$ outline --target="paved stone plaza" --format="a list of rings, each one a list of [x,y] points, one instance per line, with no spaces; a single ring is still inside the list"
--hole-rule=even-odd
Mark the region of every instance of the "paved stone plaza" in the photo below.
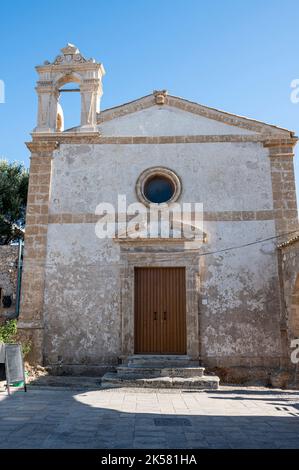
[[[147,390],[125,389],[95,390],[77,390],[62,388],[30,388],[27,394],[22,391],[14,392],[10,398],[5,392],[0,392],[0,448],[195,448],[299,448],[299,391],[289,390],[273,390],[262,388],[221,387],[220,390],[206,392],[202,391]]]

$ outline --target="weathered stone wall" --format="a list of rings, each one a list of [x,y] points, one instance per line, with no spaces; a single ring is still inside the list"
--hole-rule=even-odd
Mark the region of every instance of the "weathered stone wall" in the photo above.
[[[127,114],[121,109],[104,112],[99,117],[99,134],[85,135],[81,132],[41,135],[36,134],[29,146],[32,153],[25,247],[24,284],[19,327],[34,339],[36,361],[73,366],[110,366],[117,363],[121,356],[132,353],[133,323],[133,266],[160,265],[166,266],[185,265],[187,272],[187,342],[190,352],[209,368],[220,370],[222,378],[246,380],[251,376],[265,380],[272,370],[279,368],[284,357],[284,326],[282,321],[280,265],[278,261],[275,236],[298,227],[292,161],[292,147],[295,141],[288,132],[239,118],[230,116],[173,98],[167,98],[169,106],[153,106],[153,97],[142,99],[145,110],[139,104],[127,106],[132,110]],[[206,243],[193,254],[181,246],[177,252],[162,243],[153,249],[149,246],[131,246],[127,253],[114,240],[100,240],[95,235],[96,206],[103,201],[116,205],[118,194],[126,195],[127,204],[138,201],[135,189],[139,175],[150,167],[167,167],[178,175],[183,186],[179,202],[202,202],[204,211],[204,231],[207,236]]]
[[[14,311],[15,307],[16,298],[17,278],[17,268],[18,250],[18,246],[14,245],[2,245],[0,248],[0,288],[1,292],[0,307],[0,321],[5,318],[5,314]],[[7,295],[11,296],[12,303],[10,308],[4,308],[2,303],[3,297]]]
[[[54,152],[48,229],[44,309],[46,334],[45,353],[47,362],[56,363],[59,357],[67,363],[88,363],[115,362],[121,353],[120,326],[120,293],[119,282],[121,265],[118,245],[111,240],[97,240],[94,230],[97,218],[94,214],[97,204],[104,201],[116,204],[118,194],[126,194],[128,204],[136,201],[135,184],[141,172],[150,166],[166,166],[179,174],[183,189],[180,202],[203,202],[205,223],[204,230],[208,236],[207,244],[201,249],[201,253],[229,249],[225,252],[201,257],[199,303],[200,337],[202,362],[209,367],[224,366],[278,366],[280,355],[279,304],[277,258],[274,243],[268,242],[232,250],[230,248],[273,236],[275,232],[269,152],[260,143],[189,143],[185,144],[119,145],[62,145]]]
[[[288,328],[289,339],[299,338],[299,237],[295,237],[294,240],[283,244],[279,247],[280,251],[281,266],[282,270],[283,288],[284,303],[285,307],[286,320]]]
[[[44,142],[36,144],[34,143],[27,144],[31,151],[30,174],[29,180],[28,199],[26,214],[26,225],[24,249],[24,259],[22,276],[21,305],[18,328],[20,339],[26,341],[31,341],[33,346],[28,358],[30,362],[41,364],[43,363],[43,350],[44,328],[43,315],[45,272],[45,264],[47,245],[48,217],[48,205],[50,189],[52,157],[52,152],[57,146],[56,142],[53,143]]]
[[[292,339],[299,338],[299,237],[298,235],[278,246],[279,273],[280,279],[281,305],[281,316],[280,321],[281,335],[282,355],[280,369],[275,371],[272,375],[270,381],[271,385],[278,387],[292,387],[299,388],[298,365],[292,363],[291,356],[294,350],[291,346]]]

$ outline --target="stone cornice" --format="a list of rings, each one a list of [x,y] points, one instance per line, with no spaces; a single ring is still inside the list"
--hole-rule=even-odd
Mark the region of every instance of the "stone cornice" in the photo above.
[[[100,135],[98,131],[94,132],[51,132],[47,133],[35,132],[31,134],[33,139],[33,144],[44,143],[53,144],[54,141],[58,145],[65,143],[68,144],[68,143],[73,144],[100,143],[99,140]]]
[[[55,72],[59,72],[63,74],[66,73],[70,73],[70,71],[73,71],[75,64],[76,70],[84,71],[93,70],[100,70],[101,74],[103,75],[105,74],[105,70],[103,64],[99,63],[97,63],[85,62],[87,63],[67,64],[58,65],[54,64],[50,64],[38,66],[35,67],[38,72],[45,72],[52,73],[54,68]]]
[[[293,132],[283,128],[256,120],[219,110],[218,109],[206,106],[177,97],[164,94],[163,106],[167,105],[198,115],[229,125],[264,134],[271,134],[291,139],[294,134]],[[116,107],[101,111],[98,115],[97,120],[98,124],[136,112],[157,105],[155,93]]]
[[[273,220],[275,215],[274,210],[269,210],[247,211],[203,211],[203,222],[228,221],[234,222],[245,221]],[[100,219],[102,217],[94,213],[50,213],[48,221],[49,224],[63,224],[86,223],[97,223]],[[126,220],[128,221],[132,220],[135,216],[128,215]],[[191,216],[194,221],[195,215],[196,214],[192,213]]]
[[[270,147],[268,148],[277,147],[294,147],[296,144],[298,140],[298,137],[296,136],[292,136],[289,138],[279,138],[272,136],[273,137],[268,140],[269,139],[265,139],[264,143],[264,147]]]
[[[31,152],[32,153],[49,152],[53,152],[55,150],[59,147],[59,142],[56,140],[41,140],[35,141],[35,140],[31,142],[26,142],[27,147]]]
[[[299,139],[295,136],[292,137],[288,139],[279,139],[275,138],[263,141],[263,146],[269,150],[269,156],[272,157],[293,157],[294,155],[294,148],[298,140]]]
[[[297,143],[297,138],[287,139],[277,139],[277,136],[260,134],[250,135],[230,134],[218,135],[185,135],[143,136],[104,136],[97,132],[81,132],[44,133],[32,133],[33,141],[26,144],[30,150],[31,144],[41,144],[46,145],[55,142],[57,145],[62,144],[116,144],[124,145],[129,144],[178,144],[201,143],[243,143],[250,142],[263,144],[266,148],[275,149],[284,148],[283,153],[290,153],[285,151],[288,147],[292,147]]]

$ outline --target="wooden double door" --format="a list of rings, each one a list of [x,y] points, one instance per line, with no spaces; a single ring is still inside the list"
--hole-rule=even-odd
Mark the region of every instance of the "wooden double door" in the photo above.
[[[186,291],[185,268],[181,267],[157,267],[153,268],[135,268],[135,354],[186,354]]]

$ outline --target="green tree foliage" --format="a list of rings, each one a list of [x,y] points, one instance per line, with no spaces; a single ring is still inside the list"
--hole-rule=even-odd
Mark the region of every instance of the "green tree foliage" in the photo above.
[[[0,325],[0,343],[12,343],[16,342],[17,326],[17,321],[15,320],[8,320],[2,325]]]
[[[22,164],[17,162],[10,163],[5,160],[0,160],[0,245],[8,244],[13,241],[23,239],[24,234],[26,203],[27,205],[27,195],[29,175],[28,172]]]
[[[3,343],[9,344],[10,343],[19,343],[18,339],[17,320],[13,319],[15,320],[7,320],[1,325],[0,323],[0,344]],[[24,340],[20,342],[20,343],[22,347],[22,351],[24,359],[27,355],[28,355],[31,350],[32,344],[30,340]]]

